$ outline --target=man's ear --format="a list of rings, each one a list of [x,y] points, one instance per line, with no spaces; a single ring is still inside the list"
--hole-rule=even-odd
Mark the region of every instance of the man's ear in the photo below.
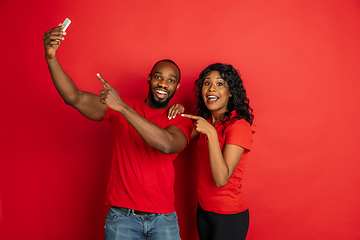
[[[176,92],[178,90],[180,86],[180,82],[179,81],[176,88]]]
[[[151,75],[152,74],[149,74],[147,80],[148,85],[150,83]]]

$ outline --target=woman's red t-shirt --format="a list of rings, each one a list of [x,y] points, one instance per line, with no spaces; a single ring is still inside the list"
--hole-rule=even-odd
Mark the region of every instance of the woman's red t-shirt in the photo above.
[[[250,125],[245,119],[234,120],[235,112],[233,110],[231,118],[226,124],[219,123],[214,126],[217,132],[221,150],[223,150],[225,144],[230,144],[239,146],[245,149],[238,165],[236,169],[225,186],[220,188],[216,187],[211,174],[209,159],[208,143],[205,135],[200,134],[197,144],[196,150],[199,161],[199,167],[198,186],[197,191],[199,204],[204,210],[221,214],[232,214],[242,212],[248,209],[242,193],[242,186],[241,181],[243,176],[243,172],[247,161],[247,157],[252,145],[252,130]]]

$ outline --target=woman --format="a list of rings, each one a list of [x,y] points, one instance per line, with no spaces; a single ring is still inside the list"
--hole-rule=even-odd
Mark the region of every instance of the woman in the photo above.
[[[246,239],[249,223],[249,213],[241,189],[241,181],[248,154],[252,144],[252,133],[251,126],[253,122],[253,116],[242,80],[237,70],[231,65],[216,63],[205,68],[195,82],[194,89],[197,100],[196,116],[188,114],[181,115],[195,120],[193,136],[198,133],[196,150],[200,168],[197,193],[199,202],[197,212],[197,220],[198,232],[200,240],[210,239],[214,240],[221,239]],[[169,110],[169,115],[184,111],[182,106],[175,105]]]

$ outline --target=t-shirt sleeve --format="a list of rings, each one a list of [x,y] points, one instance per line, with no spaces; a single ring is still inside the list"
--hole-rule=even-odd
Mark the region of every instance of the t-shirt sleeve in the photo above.
[[[174,122],[170,124],[177,127],[185,134],[185,135],[187,139],[187,143],[189,144],[191,138],[191,134],[193,129],[193,125],[192,121],[188,118],[183,117],[179,116],[177,116],[174,120]]]
[[[237,120],[228,127],[226,131],[226,135],[225,144],[230,144],[239,146],[249,151],[251,150],[252,144],[252,134],[253,136],[252,130],[250,125],[246,120],[242,119],[238,120]]]
[[[103,121],[107,120],[110,121],[112,121],[109,119],[111,119],[114,113],[114,111],[112,109],[108,108],[107,109],[107,110],[102,120]]]

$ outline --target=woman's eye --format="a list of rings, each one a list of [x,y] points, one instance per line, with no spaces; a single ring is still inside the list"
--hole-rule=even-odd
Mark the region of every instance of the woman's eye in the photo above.
[[[223,83],[217,83],[218,86],[223,86]]]
[[[209,86],[211,84],[209,82],[205,82],[204,84],[205,86]]]

